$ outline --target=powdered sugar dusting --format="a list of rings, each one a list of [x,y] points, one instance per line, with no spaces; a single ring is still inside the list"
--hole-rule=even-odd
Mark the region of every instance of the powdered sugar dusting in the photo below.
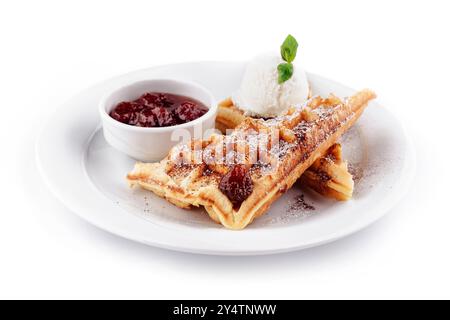
[[[270,217],[263,222],[264,225],[272,225],[287,224],[293,221],[298,221],[303,220],[315,214],[316,208],[313,201],[305,199],[305,193],[300,193],[293,197],[287,201],[286,206],[283,212],[278,212],[278,214],[271,215],[267,216]]]

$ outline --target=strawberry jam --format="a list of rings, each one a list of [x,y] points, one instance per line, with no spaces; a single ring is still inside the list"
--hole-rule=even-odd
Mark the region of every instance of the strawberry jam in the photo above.
[[[122,102],[117,105],[110,113],[111,117],[120,122],[130,125],[141,127],[166,127],[186,123],[194,120],[204,115],[209,109],[199,101],[192,98],[174,94],[155,92],[150,92],[144,94],[134,101]]]
[[[238,208],[250,195],[253,191],[253,182],[249,172],[244,165],[235,165],[221,180],[219,184],[219,188],[222,193],[225,194],[232,203],[234,208]]]

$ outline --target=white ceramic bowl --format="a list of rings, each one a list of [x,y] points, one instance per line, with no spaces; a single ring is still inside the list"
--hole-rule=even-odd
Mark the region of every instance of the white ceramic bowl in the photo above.
[[[159,161],[167,155],[169,150],[183,139],[187,139],[189,136],[193,138],[200,138],[206,132],[214,130],[217,107],[214,97],[207,89],[195,83],[185,81],[168,79],[152,79],[132,83],[114,90],[105,95],[101,100],[99,108],[101,118],[103,126],[103,131],[106,141],[113,147],[137,160],[144,161]],[[146,128],[129,125],[120,122],[112,118],[109,114],[112,109],[119,103],[123,101],[131,101],[136,99],[146,92],[161,92],[181,95],[193,98],[203,103],[209,110],[205,115],[193,121],[175,126],[165,127]]]

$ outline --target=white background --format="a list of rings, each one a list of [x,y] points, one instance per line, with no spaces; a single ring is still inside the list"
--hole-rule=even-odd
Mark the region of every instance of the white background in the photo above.
[[[0,298],[255,298],[450,298],[449,132],[450,128],[449,77],[450,72],[449,9],[446,1],[283,1],[65,1],[16,1],[1,1],[0,8],[0,122],[1,154],[0,213]],[[133,70],[166,63],[201,60],[241,60],[270,49],[276,50],[288,32],[295,35],[300,44],[298,57],[308,70],[356,88],[369,87],[377,91],[381,100],[404,121],[416,147],[418,166],[415,181],[406,198],[385,218],[362,232],[333,244],[301,252],[265,257],[211,257],[176,253],[148,247],[115,237],[85,223],[59,203],[45,187],[36,169],[34,158],[34,141],[42,123],[60,104],[82,89],[110,77]]]

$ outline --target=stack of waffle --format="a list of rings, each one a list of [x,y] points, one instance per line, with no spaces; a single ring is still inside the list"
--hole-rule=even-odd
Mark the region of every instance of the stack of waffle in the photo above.
[[[375,94],[366,89],[343,101],[332,95],[325,99],[318,97],[311,99],[302,108],[291,108],[285,115],[269,120],[244,118],[230,135],[214,135],[205,140],[198,140],[176,146],[165,159],[158,163],[137,163],[134,169],[127,178],[131,186],[140,186],[155,193],[182,208],[188,208],[192,206],[203,206],[212,219],[230,229],[243,229],[257,217],[265,213],[273,202],[285,192],[305,173],[303,178],[313,186],[328,186],[330,182],[343,186],[339,194],[344,195],[354,188],[350,177],[346,176],[347,170],[336,142],[355,122],[360,116],[370,100],[375,98]],[[334,186],[333,190],[340,189]]]

